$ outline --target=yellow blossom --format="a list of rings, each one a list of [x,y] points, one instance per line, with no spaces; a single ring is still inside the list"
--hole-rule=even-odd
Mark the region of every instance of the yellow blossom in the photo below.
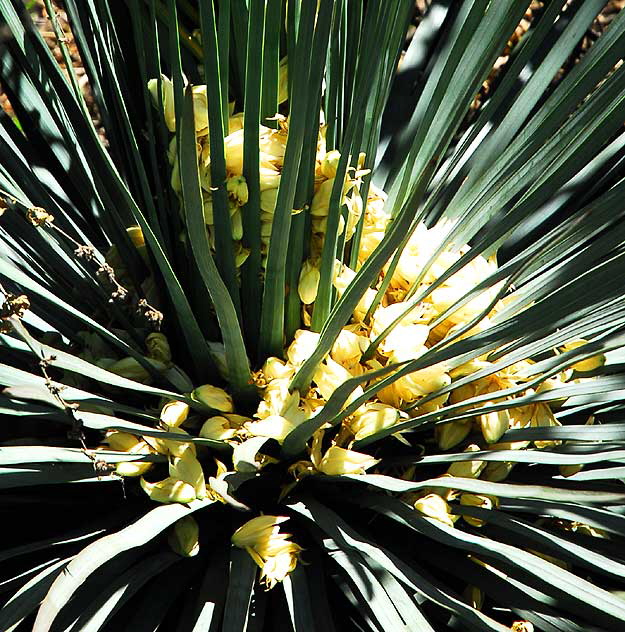
[[[286,379],[291,378],[295,373],[295,367],[282,361],[278,358],[270,357],[265,362],[262,368],[262,373],[268,381],[281,378]]]
[[[331,446],[326,452],[320,462],[315,465],[318,470],[323,473],[330,476],[337,476],[345,474],[364,474],[366,470],[378,463],[380,461],[368,455],[336,446]]]
[[[438,443],[440,449],[444,451],[450,449],[459,443],[463,441],[470,432],[471,428],[471,422],[468,420],[450,422],[436,426],[435,433]]]
[[[170,460],[169,467],[169,476],[183,481],[193,487],[197,498],[204,498],[206,495],[206,486],[205,479],[202,467],[196,457],[190,450],[186,450],[178,457],[174,457]]]
[[[582,372],[591,371],[597,369],[605,364],[606,359],[604,354],[598,354],[577,362],[570,367],[573,369]],[[577,340],[571,341],[562,346],[562,351],[570,351],[585,346],[589,342],[586,340],[581,339]]]
[[[446,524],[448,526],[453,527],[457,516],[452,516],[449,504],[439,495],[433,493],[425,496],[417,500],[414,504],[415,509],[425,516]]]
[[[478,422],[485,440],[489,443],[496,443],[510,427],[510,415],[508,410],[504,409],[477,416]],[[484,406],[490,406],[494,402],[485,402]]]
[[[318,265],[313,264],[311,260],[306,260],[303,264],[300,273],[298,285],[298,292],[300,299],[304,305],[308,305],[314,302],[316,297],[320,278],[320,271]]]
[[[336,362],[329,356],[325,361],[318,366],[313,376],[313,380],[319,393],[323,399],[328,400],[336,389],[346,381],[352,377],[351,373],[345,368]],[[361,386],[357,386],[352,392],[346,403],[350,403],[363,394],[363,390]]]
[[[352,419],[347,424],[354,435],[354,440],[359,440],[369,436],[394,425],[398,422],[400,414],[397,409],[384,403],[368,402],[355,412]]]
[[[296,426],[291,420],[279,415],[272,415],[260,420],[247,422],[244,426],[245,431],[251,435],[272,438],[282,443],[291,430]]]
[[[273,588],[277,582],[283,581],[288,574],[293,571],[297,563],[301,547],[289,540],[290,534],[280,533],[280,524],[286,521],[289,517],[267,515],[263,515],[252,519],[235,531],[231,538],[232,544],[237,547],[246,550],[261,570],[260,580],[266,585],[267,589]]]
[[[448,469],[447,473],[454,477],[471,478],[478,478],[481,472],[487,464],[487,461],[458,461],[451,464]],[[480,447],[475,444],[471,444],[465,448],[464,452],[475,452],[480,451]]]
[[[489,510],[498,506],[498,499],[492,495],[465,493],[460,496],[460,504],[464,506],[475,507]],[[484,525],[484,521],[478,518],[466,515],[462,515],[463,519],[469,524],[476,527],[480,527]]]
[[[366,337],[359,335],[344,327],[339,334],[331,350],[331,358],[347,369],[351,369],[354,365],[358,363],[363,351],[368,347],[368,341]]]
[[[298,367],[302,365],[310,356],[316,347],[319,340],[320,334],[306,330],[296,330],[293,341],[288,348],[286,352],[288,360],[293,366]]]
[[[190,409],[188,404],[180,401],[173,400],[165,404],[161,410],[160,415],[160,420],[169,427],[178,427],[187,419]]]
[[[221,441],[233,438],[237,433],[236,429],[231,428],[228,419],[222,416],[215,416],[206,420],[199,431],[199,437],[214,440]]]
[[[227,413],[234,412],[234,407],[232,398],[221,388],[206,384],[195,389],[191,394],[191,398],[199,402],[212,409]]]
[[[150,483],[141,478],[140,483],[142,488],[150,498],[156,502],[165,503],[181,503],[185,504],[191,502],[196,499],[196,493],[193,486],[176,478],[170,477],[156,483]]]

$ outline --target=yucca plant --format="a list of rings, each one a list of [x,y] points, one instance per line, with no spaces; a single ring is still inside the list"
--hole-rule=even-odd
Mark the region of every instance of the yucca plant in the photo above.
[[[104,129],[95,127],[52,2],[45,1],[64,61],[60,67],[20,0],[0,0],[0,80],[13,112],[0,113],[1,466],[4,535],[0,559],[0,630],[188,630],[261,631],[533,630],[572,632],[624,629],[624,399],[625,137],[623,132],[625,15],[619,13],[591,47],[579,45],[605,1],[434,0],[407,41],[415,15],[413,0],[166,0],[63,2]]]

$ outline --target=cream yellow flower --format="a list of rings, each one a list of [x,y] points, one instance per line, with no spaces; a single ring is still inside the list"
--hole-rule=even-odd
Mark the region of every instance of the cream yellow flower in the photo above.
[[[337,476],[345,474],[364,474],[366,470],[377,464],[379,460],[374,458],[369,455],[346,449],[335,446],[331,446],[327,451],[319,463],[314,463],[317,470],[329,476]]]
[[[258,436],[272,438],[282,443],[285,438],[296,425],[293,421],[282,416],[278,415],[272,415],[256,421],[250,421],[244,425],[244,430],[249,434],[253,436]]]
[[[487,461],[458,461],[451,464],[448,469],[448,474],[455,477],[470,478],[478,478],[481,472],[486,467]],[[464,452],[476,452],[480,451],[480,447],[475,444],[471,444],[465,448]]]
[[[350,268],[339,261],[335,261],[333,284],[340,298],[355,276],[356,273]],[[368,288],[356,307],[353,313],[354,318],[357,322],[361,322],[364,318],[370,306],[375,298],[376,294],[375,290]]]
[[[150,483],[141,478],[140,485],[150,498],[156,502],[165,503],[180,503],[185,504],[191,502],[196,499],[196,492],[193,486],[172,476],[156,483]]]
[[[497,507],[499,502],[497,497],[489,495],[468,493],[466,492],[460,496],[460,504],[464,506],[475,507],[489,510]],[[476,527],[481,527],[486,523],[481,519],[463,514],[463,519],[469,524]]]
[[[199,437],[213,440],[222,441],[233,438],[237,433],[236,429],[231,428],[230,424],[228,419],[222,416],[215,416],[206,420],[199,431]]]
[[[328,400],[337,388],[343,384],[344,382],[352,377],[351,373],[345,368],[329,357],[322,363],[317,368],[313,376],[313,380],[319,393],[323,399]],[[350,403],[363,394],[363,390],[361,386],[357,386],[352,392],[346,403]]]
[[[368,402],[355,412],[352,419],[347,424],[353,434],[355,440],[360,440],[382,430],[393,426],[398,422],[400,415],[399,411],[395,408],[384,403]]]
[[[223,389],[207,384],[194,389],[194,390],[191,394],[191,398],[205,405],[210,408],[226,413],[234,412],[234,407],[232,399]]]
[[[263,515],[252,519],[235,531],[231,538],[232,544],[237,547],[246,550],[261,570],[260,580],[269,589],[273,588],[277,582],[283,581],[286,577],[296,566],[301,547],[289,540],[290,534],[280,533],[280,524],[286,521],[289,517],[267,515]]]
[[[110,450],[130,453],[140,455],[154,454],[155,450],[147,443],[143,440],[131,434],[115,431],[110,431],[107,435],[105,440]],[[149,462],[143,462],[128,461],[117,463],[115,469],[117,475],[125,477],[134,477],[143,475],[153,467],[153,463]]]
[[[270,357],[265,362],[262,368],[262,373],[267,380],[270,381],[276,379],[287,379],[292,377],[295,373],[295,367],[290,364],[288,364],[276,357]]]
[[[275,379],[269,382],[263,393],[263,399],[260,403],[255,417],[264,418],[274,415],[279,415],[291,418],[295,413],[298,408],[300,399],[298,391],[289,392],[290,377]]]
[[[581,361],[577,362],[570,367],[573,369],[582,372],[591,371],[605,364],[606,359],[604,354],[598,354],[596,355]],[[563,351],[570,351],[585,346],[589,341],[580,338],[579,340],[570,341],[561,347]]]
[[[185,450],[180,456],[171,458],[169,465],[169,471],[170,477],[178,479],[190,485],[194,488],[195,492],[197,498],[206,498],[206,483],[202,467],[195,455],[189,450]]]
[[[485,440],[489,443],[496,443],[510,427],[511,422],[508,410],[504,409],[484,414],[477,417],[478,422]],[[485,406],[493,405],[493,402],[485,402]]]
[[[300,299],[304,305],[308,305],[314,302],[316,297],[320,278],[320,272],[319,267],[309,260],[306,260],[303,264],[300,273],[298,285],[298,292]]]
[[[358,363],[361,357],[363,352],[368,346],[368,339],[364,336],[359,335],[344,327],[339,334],[331,350],[331,358],[348,370]]]
[[[176,123],[175,112],[173,85],[172,81],[164,75],[161,75],[162,104],[165,123],[170,132],[174,132]],[[160,107],[158,100],[158,79],[150,79],[148,82],[148,89],[156,106]]]
[[[320,335],[314,332],[306,330],[297,330],[294,336],[294,340],[287,349],[286,354],[289,362],[295,367],[301,366],[310,356],[316,347],[318,343]]]
[[[471,431],[471,420],[464,420],[460,421],[455,421],[435,426],[435,435],[437,439],[439,448],[444,451],[450,449],[464,440]]]
[[[175,400],[165,404],[161,410],[160,415],[160,420],[169,427],[178,427],[187,419],[190,409],[188,404]]]
[[[453,527],[457,516],[452,516],[449,504],[439,495],[433,493],[425,496],[417,500],[414,504],[415,509],[425,516],[446,524],[448,526]]]

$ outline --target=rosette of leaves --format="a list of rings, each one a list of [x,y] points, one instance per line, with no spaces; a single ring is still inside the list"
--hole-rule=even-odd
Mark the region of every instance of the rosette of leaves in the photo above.
[[[272,0],[64,2],[107,139],[95,129],[76,77],[59,66],[19,0],[0,0],[0,81],[15,114],[0,113],[1,434],[0,482],[5,531],[2,549],[0,629],[7,630],[501,630],[618,630],[625,618],[623,540],[623,394],[625,137],[622,130],[625,16],[620,13],[579,59],[579,43],[605,3],[548,1],[534,11],[524,36],[506,47],[528,7],[528,0],[434,0],[409,41],[405,40],[414,7],[410,0],[287,2]],[[365,296],[369,323],[413,234],[423,226],[446,226],[409,288],[408,300],[419,305],[479,257],[498,258],[492,270],[443,309],[433,327],[485,292],[494,298],[454,336],[428,343],[427,353],[346,378],[311,417],[278,440],[264,437],[235,459],[236,441],[198,436],[202,420],[227,412],[192,394],[198,386],[212,384],[230,393],[237,414],[251,419],[263,394],[262,366],[269,357],[283,357],[297,329],[320,334],[290,381],[291,392],[307,393],[318,369]],[[337,429],[359,406],[407,375],[442,364],[449,370],[483,361],[491,368],[464,373],[426,396],[430,400],[526,361],[523,384],[431,408],[400,404],[398,422],[350,443],[371,473],[337,474]],[[376,248],[359,260],[364,215],[348,244],[341,230],[347,211],[339,184],[331,191],[314,305],[303,310],[296,288],[309,255],[320,111],[326,150],[337,150],[336,183],[360,168],[362,200],[373,183],[386,192],[387,224]],[[140,463],[153,474],[144,489],[166,476],[181,442],[192,448],[210,485],[200,498],[156,505],[133,478],[116,474]],[[247,188],[240,241],[249,254],[237,267],[225,182],[225,125],[232,111],[243,113],[243,174]],[[261,249],[259,123],[270,129],[286,122],[288,133],[268,248]],[[206,230],[196,144],[193,87],[205,84],[214,240]],[[507,428],[495,446],[476,430],[502,411],[548,404],[556,422]],[[259,544],[249,521],[261,516],[271,530],[288,518],[288,535],[271,531],[283,559],[283,580],[261,586],[257,566],[271,557],[271,539]],[[157,94],[163,96],[163,76],[172,77],[176,149],[172,154],[164,108],[154,108],[147,82],[157,77]],[[185,435],[163,422],[162,407],[173,400],[190,406]],[[437,441],[443,427],[463,422],[469,432],[449,448]],[[151,447],[112,449],[101,444],[113,434],[133,437]],[[471,103],[496,63],[501,70],[477,112]],[[457,253],[452,265],[421,283],[443,252]],[[334,290],[336,259],[355,271],[338,292]],[[287,57],[289,98],[279,106],[280,62]],[[72,68],[65,37],[47,3],[66,68]],[[495,463],[506,470],[504,478],[480,474]],[[302,477],[298,464],[316,459],[316,471]],[[499,300],[496,320],[479,327]],[[181,186],[172,188],[172,166]]]

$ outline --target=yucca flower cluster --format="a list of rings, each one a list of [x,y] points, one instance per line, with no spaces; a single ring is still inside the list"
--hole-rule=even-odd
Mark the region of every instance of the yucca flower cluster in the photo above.
[[[70,630],[372,630],[617,630],[625,619],[623,502],[625,293],[622,282],[625,236],[623,137],[625,12],[603,11],[601,2],[470,1],[417,3],[413,0],[288,2],[63,2],[45,1],[51,29],[42,36],[31,3],[0,2],[0,305],[0,494],[15,524],[0,554],[0,630]]]
[[[354,449],[354,444],[385,431],[395,440],[411,445],[402,432],[402,421],[454,407],[455,416],[471,409],[471,402],[493,393],[483,404],[496,410],[434,426],[434,441],[442,452],[461,446],[465,452],[551,447],[559,441],[499,442],[507,430],[560,425],[551,409],[563,402],[505,406],[507,400],[536,393],[524,384],[534,376],[530,358],[499,369],[485,355],[460,364],[437,363],[403,375],[386,386],[374,388],[383,377],[366,379],[366,375],[401,366],[445,345],[491,327],[506,302],[498,296],[501,285],[492,286],[464,302],[460,300],[497,271],[497,259],[478,256],[429,293],[428,288],[468,251],[470,247],[446,248],[435,256],[449,229],[444,223],[429,228],[421,222],[414,231],[393,268],[388,261],[375,284],[366,292],[328,354],[316,368],[309,391],[301,393],[290,388],[292,378],[317,347],[320,335],[309,328],[298,329],[283,358],[269,357],[255,376],[260,402],[252,417],[237,414],[231,396],[222,388],[208,384],[197,387],[189,396],[216,413],[204,420],[196,419],[184,401],[168,401],[160,411],[161,428],[180,437],[176,441],[114,432],[106,437],[109,449],[141,454],[165,455],[168,461],[169,478],[149,483],[143,476],[153,467],[150,462],[120,462],[116,472],[122,476],[141,476],[141,486],[153,501],[186,503],[209,497],[222,502],[226,476],[238,472],[258,474],[279,461],[262,450],[269,439],[280,444],[302,424],[314,418],[347,380],[365,376],[345,400],[344,409],[355,403],[338,424],[323,424],[307,443],[308,458],[291,461],[280,494],[285,497],[302,478],[311,475],[342,476],[386,471],[378,458]],[[298,290],[302,303],[303,322],[309,324],[314,303],[330,196],[340,155],[336,150],[325,152],[323,124],[319,130],[315,176],[315,192],[310,208],[310,256],[303,262]],[[362,217],[357,261],[360,266],[381,242],[391,220],[384,192],[371,185],[365,203],[359,192],[366,171],[358,168],[345,177],[342,202],[346,211],[339,228],[348,242]],[[264,516],[254,518],[233,535],[233,543],[248,551],[260,568],[267,588],[271,588],[294,568],[301,548],[277,533],[279,522],[287,518]],[[288,120],[276,129],[261,127],[261,221],[265,247],[271,233],[272,217],[288,133]],[[453,527],[457,519],[452,505],[491,509],[498,506],[497,496],[446,489],[416,491],[401,496],[419,513]],[[241,218],[248,195],[243,173],[241,115],[233,115],[225,142],[233,240],[242,262],[246,255],[242,245]],[[202,178],[206,227],[210,236],[213,231],[205,91],[193,87],[199,167]],[[513,462],[470,460],[453,463],[442,476],[504,482],[513,467]],[[602,355],[581,362],[541,383],[539,391],[557,388],[583,373],[603,364]],[[194,436],[231,445],[232,461],[229,466],[214,457],[200,461],[199,449],[190,439]],[[193,551],[198,539],[197,524],[173,530],[174,549]],[[337,259],[334,270],[334,285],[339,297],[357,273]],[[163,77],[163,107],[170,131],[174,131],[172,84]],[[585,340],[573,340],[554,352],[567,351],[585,344]],[[473,527],[481,527],[485,521],[468,515],[463,518]],[[402,478],[412,481],[416,470],[407,468]],[[515,394],[503,397],[495,395],[503,390]],[[174,167],[173,189],[178,189]],[[149,86],[154,95],[155,79]],[[370,398],[363,394],[373,387]]]

